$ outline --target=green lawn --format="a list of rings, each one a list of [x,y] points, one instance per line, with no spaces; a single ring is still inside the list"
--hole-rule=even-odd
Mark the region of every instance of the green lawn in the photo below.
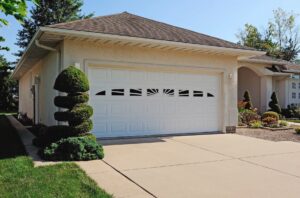
[[[1,156],[0,165],[0,197],[11,198],[28,197],[41,197],[45,198],[60,197],[113,197],[97,187],[96,183],[92,180],[74,163],[63,163],[55,165],[34,168],[31,158],[27,157],[23,147],[16,133],[9,124],[7,119],[3,116],[0,116],[0,132],[1,136],[0,141],[0,158]]]
[[[288,122],[300,123],[300,120],[285,120]]]

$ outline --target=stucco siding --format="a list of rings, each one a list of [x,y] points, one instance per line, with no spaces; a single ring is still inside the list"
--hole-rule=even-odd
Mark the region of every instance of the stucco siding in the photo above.
[[[52,125],[56,124],[56,122],[54,118],[54,112],[57,111],[57,107],[54,104],[54,97],[58,94],[56,90],[53,89],[54,83],[56,78],[58,74],[58,57],[56,52],[51,52],[45,57],[43,61],[42,68],[39,75],[40,76],[39,95],[39,122],[48,125]]]
[[[41,69],[41,62],[38,62],[36,65],[22,76],[19,81],[19,112],[24,114],[25,112],[29,118],[33,119],[34,115],[33,109],[34,111],[33,102],[33,95],[31,90],[32,86],[34,83],[34,77],[39,75],[39,73]]]
[[[202,73],[209,72],[219,72],[222,76],[222,87],[223,99],[221,103],[223,123],[222,124],[224,131],[226,126],[235,126],[237,123],[237,109],[236,105],[237,97],[237,58],[233,56],[216,55],[201,53],[186,53],[173,50],[161,50],[138,47],[103,45],[96,44],[91,42],[83,42],[66,40],[64,41],[63,60],[63,64],[64,68],[75,63],[79,63],[84,72],[89,63],[106,62],[114,63],[119,65],[126,64],[127,66],[132,65],[139,65],[145,68],[155,68],[158,70],[162,70],[168,68],[175,68],[187,71],[192,71],[196,68],[201,68]]]
[[[34,119],[34,108],[33,95],[31,89],[34,84],[34,78],[36,77],[40,79],[40,83],[38,89],[38,122],[48,125],[51,125],[56,123],[53,117],[53,115],[56,110],[56,108],[53,103],[53,100],[57,93],[53,88],[54,82],[56,77],[58,73],[58,67],[57,52],[51,52],[43,59],[39,62],[30,70],[20,78],[19,83],[19,112],[27,114],[29,118]]]
[[[241,67],[238,71],[238,98],[239,100],[243,100],[244,98],[244,93],[247,89],[248,90],[251,96],[253,106],[256,108],[260,108],[261,105],[260,102],[261,95],[260,90],[261,85],[260,84],[260,77],[253,71],[252,70],[245,67]]]

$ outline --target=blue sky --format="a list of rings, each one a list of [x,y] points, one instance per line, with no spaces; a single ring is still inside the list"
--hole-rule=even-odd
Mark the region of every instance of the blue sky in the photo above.
[[[227,40],[235,42],[237,41],[235,34],[243,27],[245,23],[250,23],[262,29],[272,17],[272,10],[276,9],[280,7],[287,11],[293,11],[296,13],[300,13],[300,4],[299,0],[249,0],[245,1],[241,0],[153,0],[84,0],[83,12],[88,13],[93,12],[97,16],[118,13],[125,11],[142,16],[171,24],[177,26],[182,27]],[[9,46],[11,50],[10,52],[2,52],[9,61],[14,61],[15,57],[11,54],[18,51],[18,47],[14,45],[16,38],[17,30],[21,27],[16,20],[11,17],[6,17],[10,23],[10,26],[1,28],[0,34],[6,38],[6,41],[4,45]]]

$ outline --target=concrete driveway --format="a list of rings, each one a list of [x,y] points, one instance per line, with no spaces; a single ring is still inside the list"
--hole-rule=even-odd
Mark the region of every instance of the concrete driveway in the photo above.
[[[211,135],[184,136],[157,138],[151,138],[124,140],[106,141],[104,163],[114,170],[119,179],[111,179],[109,175],[104,176],[107,184],[103,184],[104,179],[101,180],[100,185],[109,185],[109,192],[113,193],[117,197],[206,197],[238,197],[236,198],[259,197],[287,197],[291,198],[300,196],[300,144],[291,142],[273,142],[232,134],[217,134]],[[136,190],[129,193],[122,193],[122,187],[124,191]],[[122,180],[127,181],[122,185],[117,182]]]

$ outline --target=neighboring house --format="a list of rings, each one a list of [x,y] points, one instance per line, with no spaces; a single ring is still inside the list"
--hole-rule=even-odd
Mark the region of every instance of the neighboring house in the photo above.
[[[239,58],[238,81],[238,99],[242,101],[245,90],[249,90],[253,100],[253,104],[261,113],[269,109],[268,103],[269,103],[272,92],[276,92],[281,107],[285,108],[289,105],[293,104],[294,105],[299,106],[300,102],[300,81],[299,77],[300,71],[300,65],[279,59],[274,58],[264,55],[247,58]]]
[[[285,87],[280,79],[289,79],[290,73],[277,72],[265,67],[272,67],[273,62],[258,61],[252,58],[262,56],[266,53],[213,37],[148,19],[124,12],[124,13],[75,21],[42,27],[36,33],[17,66],[12,76],[19,81],[19,111],[34,119],[35,123],[42,123],[48,125],[57,124],[52,114],[59,109],[53,105],[53,98],[60,93],[52,89],[56,76],[65,68],[73,64],[87,74],[90,82],[90,103],[94,109],[93,121],[94,125],[93,133],[98,137],[141,136],[149,135],[223,131],[237,125],[237,101],[241,94],[246,88],[250,90],[255,105],[265,108],[271,93],[274,89]]]

